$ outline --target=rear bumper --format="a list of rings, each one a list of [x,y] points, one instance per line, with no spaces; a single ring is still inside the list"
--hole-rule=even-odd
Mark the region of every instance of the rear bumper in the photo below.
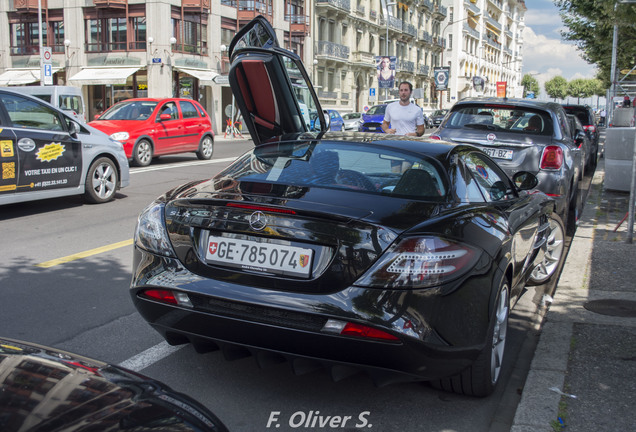
[[[429,380],[454,375],[471,364],[486,344],[491,291],[492,273],[470,278],[455,286],[414,291],[400,291],[374,290],[352,287],[337,293],[316,295],[278,292],[217,281],[200,277],[186,270],[177,260],[161,258],[135,249],[134,275],[130,293],[135,306],[146,321],[171,344],[193,343],[197,349],[203,351],[218,347],[233,350],[240,346],[253,354],[274,353],[296,364],[309,362],[330,368],[345,366],[368,372],[378,383],[411,380]],[[399,341],[387,341],[347,336],[326,332],[323,327],[328,319],[367,325],[397,336]],[[143,289],[161,287],[186,292],[193,303],[193,308],[165,304],[144,296]],[[492,266],[491,272],[498,271]]]

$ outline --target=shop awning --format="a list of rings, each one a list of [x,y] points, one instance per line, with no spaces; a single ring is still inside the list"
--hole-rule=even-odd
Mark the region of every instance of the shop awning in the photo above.
[[[29,84],[40,81],[40,68],[32,68],[26,69],[7,69],[4,73],[0,74],[0,85],[4,86],[13,85],[22,85]],[[52,68],[52,73],[58,72],[61,68]]]
[[[175,66],[174,69],[183,72],[192,76],[199,79],[201,85],[210,85],[214,84],[213,79],[219,74],[209,69],[200,69]]]
[[[137,66],[133,67],[102,67],[84,68],[78,73],[69,78],[68,81],[77,85],[109,85],[126,84],[127,78],[141,68],[141,66]]]

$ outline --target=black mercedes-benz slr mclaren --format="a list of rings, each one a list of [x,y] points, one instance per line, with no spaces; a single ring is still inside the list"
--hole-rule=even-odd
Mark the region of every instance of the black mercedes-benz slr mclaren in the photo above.
[[[511,179],[488,156],[476,147],[422,139],[362,133],[326,133],[328,126],[312,86],[298,56],[279,48],[271,26],[259,17],[238,33],[229,49],[232,62],[229,81],[256,147],[211,179],[190,182],[163,195],[143,211],[137,224],[131,296],[142,316],[171,344],[192,343],[200,352],[221,348],[228,356],[252,353],[262,362],[273,356],[288,359],[297,374],[327,366],[335,380],[362,369],[379,384],[405,380],[430,380],[440,388],[481,397],[492,392],[498,380],[503,359],[509,312],[527,283],[543,283],[555,274],[563,253],[563,224],[554,211],[554,201],[535,189],[538,180],[531,173],[519,172]],[[320,120],[312,131],[307,113],[316,111]]]

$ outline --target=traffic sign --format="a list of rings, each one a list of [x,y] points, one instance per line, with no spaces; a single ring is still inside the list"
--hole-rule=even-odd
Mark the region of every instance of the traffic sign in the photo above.
[[[229,84],[229,80],[227,75],[218,75],[214,77],[213,80],[216,84]]]
[[[50,47],[42,47],[42,55],[43,63],[46,64],[51,64],[52,60],[52,48]]]

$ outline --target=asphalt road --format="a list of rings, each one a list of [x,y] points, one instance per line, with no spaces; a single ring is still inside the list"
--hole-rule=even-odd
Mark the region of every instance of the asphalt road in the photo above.
[[[515,308],[511,317],[503,381],[494,395],[483,399],[464,397],[435,390],[424,383],[396,384],[376,389],[368,377],[357,375],[335,383],[322,371],[297,377],[286,362],[261,370],[251,357],[228,363],[220,353],[196,354],[191,347],[170,347],[136,314],[128,293],[132,260],[132,238],[137,216],[142,209],[162,193],[182,183],[212,176],[252,145],[251,141],[216,142],[214,158],[210,161],[198,161],[194,155],[162,157],[149,167],[131,169],[131,186],[121,191],[114,202],[100,205],[84,204],[81,198],[65,198],[0,207],[0,222],[2,237],[0,279],[0,335],[48,345],[138,370],[198,399],[219,416],[232,431],[257,431],[274,430],[467,431],[473,432],[509,430],[537,337],[533,327],[537,306],[550,287],[529,288]],[[331,421],[332,428],[318,428],[321,421]]]

